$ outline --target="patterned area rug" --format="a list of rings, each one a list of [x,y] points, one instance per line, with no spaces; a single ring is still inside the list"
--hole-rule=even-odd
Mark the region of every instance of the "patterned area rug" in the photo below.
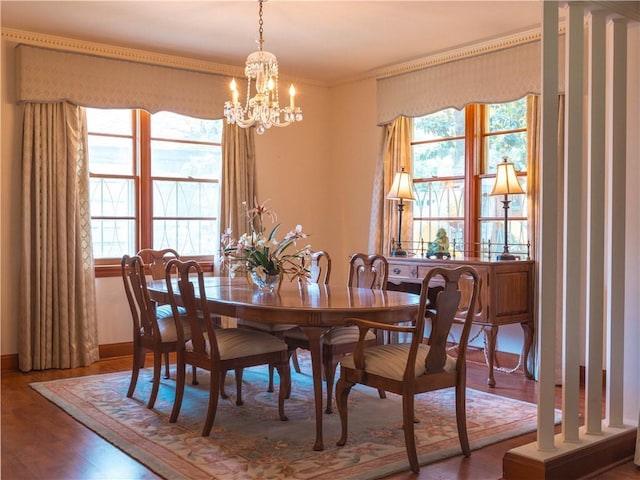
[[[131,373],[124,372],[35,383],[31,387],[63,409],[77,420],[161,476],[172,480],[209,478],[224,479],[362,479],[377,478],[408,469],[402,427],[402,412],[400,398],[390,393],[385,401],[378,398],[377,390],[355,386],[350,395],[349,415],[350,433],[346,447],[334,446],[341,433],[338,413],[324,416],[324,452],[312,451],[315,435],[315,425],[311,398],[312,384],[309,365],[303,365],[303,374],[292,373],[293,394],[284,406],[289,420],[283,423],[277,419],[277,393],[267,393],[267,367],[258,367],[246,370],[243,379],[244,406],[235,406],[235,380],[231,372],[227,378],[228,400],[220,400],[213,430],[209,438],[201,437],[208,393],[208,372],[199,371],[200,386],[191,386],[189,372],[181,414],[176,424],[168,423],[174,395],[174,379],[163,380],[154,410],[148,410],[145,405],[151,386],[151,370],[141,371],[134,398],[125,398]],[[536,429],[536,405],[467,389],[468,429],[472,450]],[[416,399],[416,432],[421,464],[425,464],[461,453],[455,424],[454,393],[451,388],[442,391],[419,395]]]

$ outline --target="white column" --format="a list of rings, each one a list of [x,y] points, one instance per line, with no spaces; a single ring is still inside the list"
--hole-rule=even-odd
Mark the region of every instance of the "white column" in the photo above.
[[[607,330],[608,346],[607,350],[606,421],[610,427],[623,426],[623,395],[625,288],[625,247],[626,161],[626,116],[627,86],[626,82],[627,42],[627,22],[623,20],[614,20],[609,25],[608,31],[609,45],[607,87],[607,135],[609,142],[607,150],[607,163],[610,175],[608,180],[609,194],[608,215],[610,219],[608,240],[609,250],[609,288],[607,292]]]
[[[558,253],[558,240],[557,227],[559,218],[557,201],[559,188],[557,172],[558,156],[558,2],[545,0],[542,4],[542,100],[541,135],[539,231],[538,311],[538,324],[539,371],[537,430],[537,448],[541,451],[550,451],[555,449],[554,440],[555,380],[556,328],[559,284],[557,275]]]
[[[583,148],[583,103],[584,9],[581,3],[569,3],[567,14],[566,94],[565,141],[565,185],[563,262],[564,260],[563,277],[563,378],[562,401],[563,407],[562,436],[564,442],[579,442],[579,388],[580,342],[575,340],[580,338],[583,291],[582,285],[584,256],[582,244],[584,236],[583,221],[583,175],[584,169]]]
[[[587,283],[586,288],[588,300],[586,331],[586,377],[585,400],[585,425],[587,434],[600,434],[602,430],[602,381],[603,359],[604,309],[605,213],[605,95],[606,64],[605,59],[606,27],[606,15],[601,12],[592,12],[589,16],[589,32],[588,55],[589,61],[588,108],[588,135],[589,139],[587,175],[588,181],[587,210],[588,233],[587,240]]]

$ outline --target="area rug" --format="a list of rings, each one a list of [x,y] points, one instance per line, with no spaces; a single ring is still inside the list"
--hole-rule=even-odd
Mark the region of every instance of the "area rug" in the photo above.
[[[307,362],[303,362],[303,374],[292,373],[292,396],[284,405],[289,421],[283,422],[277,418],[277,393],[267,393],[267,367],[258,367],[246,370],[243,379],[244,406],[235,406],[235,378],[228,374],[226,389],[230,399],[220,401],[211,437],[201,437],[208,394],[208,372],[199,371],[200,386],[192,386],[188,379],[182,410],[177,423],[168,423],[175,391],[174,379],[163,380],[155,407],[151,411],[145,407],[151,386],[151,369],[142,370],[133,399],[126,396],[131,372],[122,372],[65,379],[31,384],[34,389],[86,426],[162,477],[169,479],[338,479],[373,479],[408,469],[402,426],[401,398],[389,393],[387,399],[381,400],[376,390],[356,385],[349,396],[349,438],[344,448],[334,445],[341,433],[338,413],[324,415],[324,452],[313,451],[315,428],[312,398],[312,383]],[[535,430],[536,426],[536,405],[467,389],[467,420],[471,448],[475,449]],[[421,465],[461,454],[456,428],[453,388],[416,396],[416,434]]]

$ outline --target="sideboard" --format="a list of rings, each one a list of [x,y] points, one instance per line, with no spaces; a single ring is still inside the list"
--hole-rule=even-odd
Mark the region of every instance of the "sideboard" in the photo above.
[[[387,288],[391,290],[401,290],[418,293],[422,280],[431,267],[454,267],[464,265],[469,265],[475,268],[480,278],[479,304],[477,305],[473,323],[482,327],[486,336],[486,350],[489,374],[487,383],[491,386],[495,386],[494,371],[496,344],[499,326],[520,323],[524,333],[522,356],[525,376],[531,379],[533,377],[527,366],[527,360],[533,343],[534,327],[533,304],[534,287],[533,282],[533,270],[534,262],[530,260],[498,261],[486,260],[478,258],[442,259],[388,257],[389,271]]]

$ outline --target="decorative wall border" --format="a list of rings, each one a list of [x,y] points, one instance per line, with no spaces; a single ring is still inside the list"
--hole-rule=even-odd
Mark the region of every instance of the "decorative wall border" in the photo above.
[[[243,67],[198,60],[185,57],[99,43],[10,28],[3,28],[1,34],[2,38],[15,42],[67,51],[164,66],[194,71],[240,77],[244,75]],[[364,73],[340,80],[331,85],[317,80],[302,79],[298,81],[312,85],[328,87],[368,79],[379,79],[398,75],[442,64],[540,40],[542,35],[540,29],[534,29],[508,36],[470,45],[390,66],[372,70]],[[560,34],[564,33],[564,26],[560,26]]]
[[[244,76],[244,68],[172,55],[153,52],[148,51],[93,42],[10,28],[3,28],[1,34],[2,38],[20,43],[71,52],[89,54],[103,57],[177,68],[187,70],[233,76]]]

